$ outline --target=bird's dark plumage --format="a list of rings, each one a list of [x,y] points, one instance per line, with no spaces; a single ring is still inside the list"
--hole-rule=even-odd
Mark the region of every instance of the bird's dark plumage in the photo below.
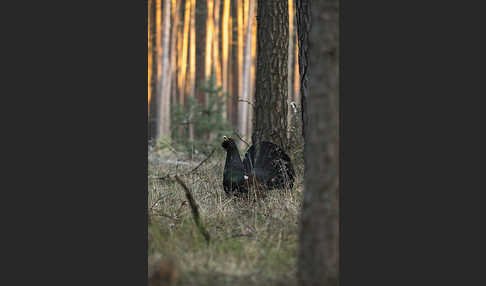
[[[292,189],[295,175],[291,161],[288,155],[278,146],[268,141],[264,141],[251,146],[246,153],[243,161],[241,161],[240,155],[237,147],[233,139],[225,137],[222,146],[227,153],[223,176],[223,186],[226,193],[231,194],[247,193],[249,188],[254,187],[266,190],[286,187]]]

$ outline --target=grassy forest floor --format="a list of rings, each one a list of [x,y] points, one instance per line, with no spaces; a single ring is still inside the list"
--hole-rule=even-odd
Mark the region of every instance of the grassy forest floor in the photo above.
[[[162,158],[159,154],[149,152],[149,166],[148,203],[149,221],[148,236],[149,270],[154,261],[163,261],[167,265],[158,268],[167,268],[168,276],[173,275],[173,285],[296,285],[296,273],[299,212],[302,199],[303,166],[294,162],[294,167],[297,175],[293,190],[278,190],[270,191],[265,199],[240,201],[225,195],[222,186],[222,176],[224,165],[225,151],[221,148],[217,149],[202,165],[199,165],[207,156],[203,155],[195,158],[179,161],[169,157]],[[177,174],[185,183],[191,191],[199,207],[201,218],[211,237],[209,246],[195,224],[183,188],[175,181],[166,176],[173,175]]]

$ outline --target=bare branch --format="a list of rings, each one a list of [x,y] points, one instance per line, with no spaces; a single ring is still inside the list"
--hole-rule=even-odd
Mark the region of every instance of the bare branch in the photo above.
[[[241,102],[245,102],[249,104],[253,107],[254,106],[253,103],[248,100],[244,99],[239,99],[236,101]]]
[[[216,149],[213,149],[213,150],[204,160],[199,163],[196,167],[186,174],[186,175],[190,175],[189,174],[194,172],[202,165],[215,153]]]
[[[234,134],[243,142],[248,146],[246,147],[250,147],[250,144],[242,138],[236,130],[233,130]]]
[[[207,243],[209,244],[210,242],[210,236],[206,229],[204,228],[199,212],[198,207],[189,189],[182,180],[176,174],[175,178],[178,183],[182,186],[185,191],[187,199],[191,207],[192,212],[194,220],[199,230],[204,237]]]

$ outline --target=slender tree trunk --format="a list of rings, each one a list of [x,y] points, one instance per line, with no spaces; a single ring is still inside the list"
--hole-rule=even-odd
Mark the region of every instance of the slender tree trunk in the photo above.
[[[223,3],[222,31],[222,62],[221,60],[222,66],[222,82],[223,92],[228,92],[228,53],[230,46],[229,36],[231,33],[231,27],[229,22],[230,16],[230,0],[224,0]]]
[[[238,14],[238,10],[237,1],[233,0],[231,3],[231,11],[232,17],[230,18],[231,26],[231,60],[230,68],[231,70],[230,74],[231,96],[231,100],[229,104],[231,105],[232,114],[231,121],[233,126],[237,128],[238,120],[239,116],[238,107],[238,99],[240,95],[240,82],[239,78],[240,74],[239,55],[239,37]]]
[[[236,99],[235,97],[236,103],[236,109],[238,110],[237,127],[239,132],[242,133],[242,127],[240,122],[246,122],[246,115],[240,110],[240,106],[239,101],[243,94],[243,59],[244,37],[244,27],[243,16],[244,12],[243,5],[243,0],[236,0],[237,8],[236,6],[237,20],[237,59],[238,71],[237,75],[238,79],[238,89]]]
[[[288,0],[289,10],[289,41],[288,64],[288,102],[295,102],[294,85],[294,73],[297,73],[294,68],[295,67],[294,63],[295,57],[295,42],[296,28],[294,24],[295,22],[295,9],[294,0]],[[290,125],[291,121],[293,110],[290,104],[288,104],[288,117],[287,124]],[[287,135],[290,136],[290,133]]]
[[[150,104],[152,93],[151,95],[152,85],[152,63],[153,59],[152,46],[152,31],[151,27],[153,24],[152,9],[153,3],[154,5],[153,0],[148,0],[148,8],[147,13],[148,19],[147,23],[148,37],[147,36],[148,42],[148,49],[147,51],[148,57],[147,61],[148,71],[148,119],[150,115]]]
[[[221,7],[221,0],[214,0],[214,20],[213,24],[214,28],[213,45],[213,60],[212,58],[213,67],[216,77],[216,83],[218,87],[222,85],[221,72],[221,62],[220,53],[221,47],[220,34],[221,34],[220,30],[221,23],[220,25]]]
[[[200,90],[201,85],[206,79],[205,75],[206,49],[206,24],[208,16],[207,11],[207,0],[196,0],[196,21],[195,25],[196,31],[196,77],[195,81],[196,87],[196,97],[200,104],[205,104],[205,93]]]
[[[150,48],[148,52],[151,59],[149,68],[151,72],[150,73],[150,83],[149,81],[150,93],[148,127],[148,138],[149,142],[153,145],[155,141],[158,130],[158,104],[159,98],[157,95],[157,89],[158,71],[157,73],[159,58],[157,49],[161,42],[157,42],[157,33],[156,29],[157,27],[157,23],[162,24],[156,20],[157,6],[160,10],[160,5],[155,5],[157,4],[155,0],[152,0],[151,3],[149,12],[150,34]],[[158,4],[160,4],[160,0],[157,0]]]
[[[211,76],[213,68],[213,62],[212,58],[213,52],[212,46],[213,47],[214,25],[214,0],[206,0],[208,5],[207,8],[207,19],[206,26],[207,30],[206,39],[206,53],[205,72],[205,76],[206,80]]]
[[[229,38],[231,34],[231,28],[229,20],[230,18],[230,0],[223,0],[222,23],[222,29],[221,27],[222,35],[222,45],[221,43],[222,51],[221,67],[222,71],[222,94],[228,94],[229,90],[228,81],[229,74],[228,73],[229,56],[230,43]],[[230,116],[227,102],[230,100],[226,96],[223,101],[224,103],[223,118],[229,121]]]
[[[257,51],[257,24],[256,17],[257,5],[256,1],[252,0],[254,4],[252,11],[251,30],[252,28],[251,35],[251,60],[250,67],[251,65],[250,72],[250,84],[249,101],[253,103],[255,100],[254,93],[255,95],[255,79],[256,73]],[[247,129],[248,134],[252,134],[253,129],[254,110],[250,104],[248,107],[249,114],[247,124],[248,131]]]
[[[305,76],[308,70],[309,81],[306,110],[305,141],[305,159],[306,168],[299,248],[298,277],[301,285],[322,285],[337,286],[339,278],[338,259],[339,255],[338,250],[339,233],[338,222],[339,215],[338,196],[339,159],[338,152],[338,72],[339,54],[338,47],[339,43],[338,30],[338,0],[332,0],[314,1],[310,11],[307,1],[300,0],[300,9],[298,13],[303,13],[300,24],[307,23],[302,27],[309,27],[307,22],[311,14],[312,28],[309,33],[308,47],[305,42],[300,45],[302,51],[308,51],[303,58],[309,58],[308,66],[304,66]],[[306,38],[305,31],[299,30],[299,39]]]
[[[250,89],[251,55],[251,35],[253,8],[253,1],[249,0],[249,4],[246,29],[245,38],[244,54],[243,67],[243,79],[242,92],[239,104],[239,109],[242,115],[238,123],[240,133],[244,138],[248,138],[250,134],[248,134],[248,124],[249,108],[248,108],[250,100]]]
[[[189,63],[189,72],[190,76],[189,85],[189,95],[191,98],[195,98],[195,89],[196,67],[196,35],[195,24],[196,16],[195,18],[196,8],[196,0],[190,0],[191,4],[191,8],[190,30],[190,40]],[[192,123],[194,116],[192,108],[189,112],[189,140],[192,141],[194,140],[194,124]]]
[[[287,0],[258,0],[258,28],[257,68],[255,94],[254,113],[254,125],[252,139],[253,143],[265,140],[273,142],[280,146],[285,150],[288,148],[287,143],[287,115],[288,77],[288,43],[289,39],[288,32],[289,17]]]
[[[171,24],[170,20],[171,10],[171,4],[170,0],[164,0],[162,21],[163,19],[163,26],[162,31],[163,31],[161,48],[159,51],[159,57],[161,64],[158,70],[162,69],[159,74],[158,95],[160,100],[158,102],[158,131],[156,135],[157,140],[161,136],[169,136],[170,132],[170,110],[169,106],[170,102],[170,87],[171,79],[170,75],[169,48],[169,40]]]
[[[169,82],[167,88],[168,97],[165,100],[164,104],[164,108],[166,113],[165,116],[168,123],[168,132],[166,136],[170,137],[171,133],[170,118],[170,111],[171,103],[177,102],[177,61],[176,63],[177,57],[177,44],[179,29],[179,25],[180,1],[172,0],[172,17],[171,34],[170,51],[169,72],[166,74],[169,79]]]
[[[294,83],[293,85],[294,91],[293,90],[294,98],[294,102],[299,106],[301,106],[300,91],[300,84],[299,63],[299,50],[298,39],[297,30],[295,30],[294,37],[294,44],[295,42],[294,49],[294,57],[293,61],[294,67],[294,72],[293,74],[294,78],[292,79]]]
[[[183,106],[185,102],[185,97],[187,94],[187,82],[190,80],[186,73],[188,64],[188,47],[190,38],[189,31],[190,27],[191,7],[191,0],[185,0],[184,12],[183,33],[182,37],[183,37],[182,43],[181,58],[181,67],[179,83],[180,89],[180,99],[179,101]]]

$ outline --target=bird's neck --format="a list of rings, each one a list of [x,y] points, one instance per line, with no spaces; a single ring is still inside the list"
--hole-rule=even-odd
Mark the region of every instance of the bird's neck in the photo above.
[[[239,152],[237,149],[235,149],[227,151],[226,160],[226,164],[231,165],[242,165],[242,163]]]

